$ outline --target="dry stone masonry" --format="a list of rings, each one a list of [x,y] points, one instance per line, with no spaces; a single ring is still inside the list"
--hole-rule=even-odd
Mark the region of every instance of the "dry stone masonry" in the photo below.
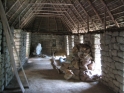
[[[27,33],[26,40],[26,57],[28,58],[30,54],[30,45],[31,41],[30,43],[31,39],[31,33]]]
[[[6,87],[12,78],[13,76],[12,68],[10,63],[10,59],[9,52],[7,47],[5,35],[4,35],[1,22],[0,23],[0,92],[4,89],[5,85]]]
[[[102,79],[102,83],[103,83],[112,88],[115,92],[120,93],[124,93],[124,31],[120,32],[106,32],[103,34],[101,34],[101,54],[102,70],[102,74],[103,78]]]
[[[17,51],[19,55],[20,61],[21,59],[21,61],[22,66],[25,62],[26,60],[25,56],[26,58],[26,32],[25,32],[20,29],[15,29],[14,32],[14,40]],[[17,56],[15,50],[13,50],[14,52],[14,57],[16,64],[17,68],[20,68],[20,64]]]
[[[31,53],[32,56],[32,54],[35,50],[37,44],[40,43],[41,43],[42,48],[42,52],[41,50],[42,54],[50,55],[54,54],[52,53],[56,51],[56,50],[65,49],[64,45],[65,47],[65,44],[64,39],[65,41],[64,36],[65,35],[59,36],[61,35],[44,35],[36,33],[32,34],[31,35],[31,51],[30,49]]]

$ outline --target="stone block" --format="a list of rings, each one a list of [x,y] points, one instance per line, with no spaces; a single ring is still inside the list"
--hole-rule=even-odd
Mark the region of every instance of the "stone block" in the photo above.
[[[103,67],[106,67],[106,65],[107,67],[106,62],[102,61],[101,63]]]
[[[112,51],[110,50],[114,49],[113,46],[113,44],[109,44],[108,47],[108,51]]]
[[[2,35],[0,35],[0,41],[2,39]]]
[[[111,57],[112,57],[112,54],[110,49],[108,52],[108,56]]]
[[[124,44],[124,37],[118,37],[116,38],[118,43]]]
[[[118,61],[116,62],[124,63],[124,59],[119,57],[114,57],[116,56],[112,57],[113,59],[113,61]]]
[[[112,62],[112,58],[111,57],[107,57],[107,61],[110,62]]]
[[[114,79],[115,79],[115,77],[113,73],[112,73],[108,75],[110,76],[110,77]]]
[[[113,74],[117,75],[118,74],[118,70],[113,69],[112,73],[113,71]]]
[[[109,46],[107,45],[103,46],[105,47],[105,51],[108,51],[109,50]]]
[[[124,52],[124,45],[121,44],[119,47],[120,47],[120,50]]]
[[[122,70],[118,70],[117,73],[119,75],[123,77],[124,79],[124,72]]]
[[[124,91],[124,84],[120,83],[119,86],[120,84],[120,90],[123,91]],[[121,91],[120,93],[122,93]]]
[[[106,61],[107,66],[110,66],[111,62]]]
[[[113,69],[115,69],[115,63],[113,62],[111,62],[110,67]]]
[[[118,51],[118,57],[120,57],[124,59],[124,52],[120,51]]]
[[[111,43],[116,43],[117,42],[114,36],[113,38],[112,36]]]
[[[119,35],[120,36],[124,37],[124,31],[121,31]]]
[[[2,29],[0,29],[0,36],[2,33]]]
[[[115,75],[117,81],[123,84],[124,84],[124,82],[123,77],[119,75]]]
[[[119,82],[115,80],[113,80],[113,82],[115,85],[115,86],[119,87]]]
[[[2,29],[2,23],[0,21],[0,29]]]
[[[108,73],[107,69],[106,68],[102,66],[102,70],[104,73]]]
[[[120,44],[117,43],[112,45],[115,50],[119,50],[119,48]]]
[[[115,65],[116,69],[124,71],[124,64],[123,63],[115,62]]]
[[[111,42],[111,36],[110,35],[106,35],[104,39],[105,40],[105,44],[110,44]]]
[[[114,85],[114,89],[113,87],[114,92],[118,93],[119,91],[119,87],[118,87]]]
[[[113,32],[112,35],[113,37],[114,35],[114,37],[119,35],[119,32],[115,31],[117,32]]]
[[[105,57],[107,53],[105,52],[107,51],[102,50],[100,51],[101,53],[101,55],[105,55]]]
[[[101,44],[105,44],[105,43],[104,39],[101,39],[100,42]]]
[[[113,56],[117,56],[117,50],[113,50],[111,51],[112,55]]]

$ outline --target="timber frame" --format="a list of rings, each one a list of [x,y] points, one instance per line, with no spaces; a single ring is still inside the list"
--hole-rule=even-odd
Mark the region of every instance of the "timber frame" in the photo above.
[[[72,34],[81,34],[91,32],[104,30],[104,28],[109,29],[115,27],[119,29],[124,27],[124,0],[7,0],[3,0],[2,4],[3,3],[8,21],[9,21],[9,25],[15,27],[13,28],[18,28],[25,29],[25,31],[33,32],[33,33],[37,32],[38,33],[44,33],[52,34],[50,33],[57,34],[65,34],[63,33]],[[106,15],[105,13],[106,10]]]

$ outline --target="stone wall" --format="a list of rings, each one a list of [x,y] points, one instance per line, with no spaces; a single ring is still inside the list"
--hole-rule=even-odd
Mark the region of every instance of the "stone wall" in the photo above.
[[[84,43],[88,43],[92,47],[92,51],[94,59],[97,64],[98,69],[101,69],[98,66],[99,66],[102,64],[101,68],[102,70],[102,77],[101,82],[106,85],[117,93],[124,93],[124,31],[120,31],[122,32],[108,32],[101,34],[85,34],[84,37]],[[100,63],[101,60],[101,64]]]
[[[124,93],[124,31],[120,32],[107,32],[103,34],[101,34],[101,53],[102,57],[101,55],[102,69],[102,75],[103,77],[101,82],[105,84],[111,88],[117,93]]]
[[[21,64],[23,65],[25,63],[26,59],[26,34],[28,34],[20,29],[15,29],[14,32],[14,40],[17,51],[19,55],[20,61],[21,59]],[[20,68],[20,64],[17,56],[15,50],[13,50],[14,52],[14,57],[16,64],[17,68],[19,69]]]
[[[40,43],[41,43],[42,48],[42,52],[41,50],[42,54],[51,55],[52,55],[54,51],[55,52],[57,50],[64,49],[65,51],[65,41],[64,43],[65,38],[64,35],[45,35],[34,33],[32,33],[31,36],[31,51],[30,49],[31,53],[30,51],[31,55],[32,55],[32,54],[35,50],[37,44]]]
[[[12,68],[10,63],[10,59],[9,52],[7,46],[5,35],[4,35],[1,22],[0,23],[0,92],[3,90],[5,86],[7,86],[11,79],[12,79],[13,75]]]
[[[29,58],[30,52],[30,45],[31,41],[30,43],[31,39],[31,33],[28,32],[26,36],[26,57]]]
[[[91,46],[91,50],[93,58],[96,63],[96,64],[100,65],[101,61],[101,57],[100,50],[101,50],[100,45],[100,34],[85,34],[84,37],[84,43],[85,43]]]
[[[69,54],[73,53],[72,52],[72,39],[71,35],[68,35],[69,43]]]

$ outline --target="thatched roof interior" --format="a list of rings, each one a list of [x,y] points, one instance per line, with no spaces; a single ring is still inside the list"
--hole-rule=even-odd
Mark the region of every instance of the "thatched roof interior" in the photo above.
[[[108,28],[123,28],[124,26],[124,0],[3,0],[3,4],[5,9],[6,15],[9,22],[10,26],[14,26],[16,28],[21,28],[27,30],[25,31],[44,33],[69,33],[67,34],[74,33],[84,33],[96,31],[105,29],[105,27]]]

